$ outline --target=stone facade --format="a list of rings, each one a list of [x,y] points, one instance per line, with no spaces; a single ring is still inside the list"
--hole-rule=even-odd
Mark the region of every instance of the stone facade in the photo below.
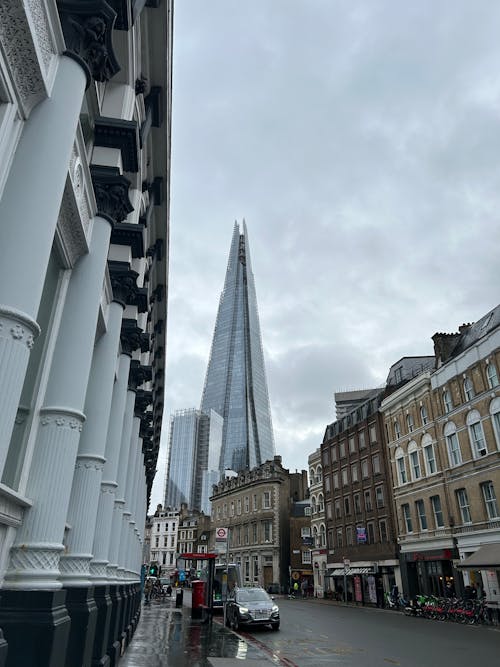
[[[116,664],[134,632],[140,613],[140,581],[146,513],[156,468],[163,412],[165,325],[167,300],[173,3],[93,0],[6,0],[0,3],[0,626],[0,664],[46,666]]]
[[[313,582],[315,597],[323,597],[326,589],[327,543],[327,538],[325,514],[325,507],[323,491],[323,470],[321,462],[321,449],[319,448],[308,457],[309,471],[309,486],[311,506],[311,534],[313,539],[312,550]]]

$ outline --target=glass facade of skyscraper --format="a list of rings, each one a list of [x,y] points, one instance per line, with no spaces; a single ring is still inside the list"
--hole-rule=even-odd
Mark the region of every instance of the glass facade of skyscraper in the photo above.
[[[207,414],[211,408],[224,418],[219,468],[222,474],[226,468],[238,471],[255,467],[274,456],[275,449],[262,345],[255,287],[251,265],[246,226],[244,222],[242,234],[237,223],[234,228],[224,287],[221,295],[201,404],[201,410]]]

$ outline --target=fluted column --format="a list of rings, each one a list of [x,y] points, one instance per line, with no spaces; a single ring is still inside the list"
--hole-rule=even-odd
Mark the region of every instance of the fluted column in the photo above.
[[[123,531],[123,525],[128,522],[129,512],[124,516],[126,510],[125,503],[125,495],[126,491],[125,487],[129,457],[132,428],[134,416],[135,390],[130,388],[130,383],[127,393],[126,406],[121,442],[120,458],[119,459],[117,477],[117,488],[114,506],[112,532],[111,530],[110,563],[108,566],[108,573],[110,581],[113,576],[115,581],[123,581],[124,576],[123,557],[124,559],[123,549],[124,545],[121,539]]]
[[[57,589],[61,587],[59,576],[59,563],[76,458],[84,417],[83,410],[92,357],[99,306],[111,230],[109,221],[97,216],[93,224],[91,246],[88,255],[81,258],[72,272],[45,397],[45,404],[41,410],[37,437],[25,495],[33,500],[33,506],[26,512],[25,519],[17,534],[6,576],[5,587],[13,589]]]
[[[80,440],[68,513],[68,522],[72,527],[66,542],[66,553],[60,560],[61,578],[65,586],[90,586],[90,565],[102,477],[107,434],[112,400],[114,380],[118,356],[123,304],[114,301],[109,305],[108,326],[107,331],[96,344],[85,404],[85,413],[87,418]]]
[[[130,447],[129,464],[127,469],[126,488],[125,498],[126,502],[125,506],[128,510],[128,524],[126,527],[124,555],[124,564],[126,579],[133,580],[133,576],[132,561],[134,545],[134,528],[136,524],[135,507],[135,490],[138,471],[138,459],[139,433],[141,420],[138,416],[134,416],[132,430]]]
[[[93,78],[100,81],[108,80],[120,68],[114,57],[111,39],[111,28],[116,14],[104,0],[97,0],[91,3],[59,3],[67,49],[66,54],[60,58],[56,75],[50,96],[33,109],[23,128],[0,202],[0,246],[2,257],[0,264],[0,479],[2,474],[29,358],[29,352],[39,331],[36,319],[53,241],[86,84]],[[100,20],[100,32],[89,31],[90,21]],[[23,257],[22,270],[19,265],[20,251]]]
[[[109,562],[109,553],[113,520],[114,503],[117,485],[116,481],[121,440],[126,401],[129,371],[131,359],[129,354],[121,353],[119,360],[117,377],[114,386],[106,444],[105,456],[106,460],[103,472],[98,504],[98,510],[93,543],[93,559],[90,564],[91,577],[94,582],[106,583],[108,579],[106,568]]]

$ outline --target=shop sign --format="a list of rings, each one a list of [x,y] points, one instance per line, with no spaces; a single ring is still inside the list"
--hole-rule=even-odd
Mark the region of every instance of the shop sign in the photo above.
[[[357,544],[366,543],[367,539],[366,532],[366,528],[364,527],[356,527],[356,532],[357,540]]]

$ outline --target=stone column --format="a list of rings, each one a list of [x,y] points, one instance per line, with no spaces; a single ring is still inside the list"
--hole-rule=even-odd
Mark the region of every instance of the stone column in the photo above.
[[[97,216],[93,224],[90,253],[80,259],[72,273],[46,392],[44,404],[41,413],[26,494],[34,503],[26,513],[24,521],[17,534],[5,580],[5,588],[53,590],[61,588],[58,565],[61,552],[78,444],[84,420],[83,408],[91,362],[111,228],[108,220]]]
[[[39,331],[36,319],[52,245],[85,88],[92,77],[100,81],[108,80],[119,68],[113,54],[110,33],[115,14],[104,0],[89,3],[59,3],[73,6],[69,12],[61,8],[67,49],[66,56],[61,58],[50,97],[34,108],[24,126],[0,202],[0,247],[3,251],[0,266],[0,478],[2,474],[28,362],[29,352]],[[100,34],[90,37],[90,22],[98,18],[101,22]],[[22,271],[18,263],[22,252]]]

